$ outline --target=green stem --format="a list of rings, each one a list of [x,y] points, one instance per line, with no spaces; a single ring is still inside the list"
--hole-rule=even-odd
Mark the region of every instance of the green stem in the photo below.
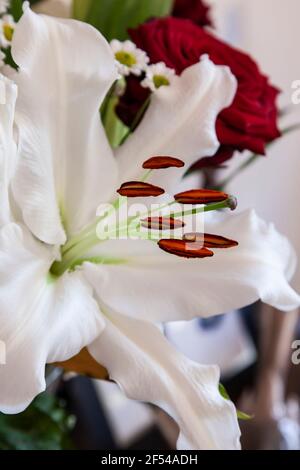
[[[109,108],[109,104],[112,97],[113,99],[116,86],[118,80],[116,80],[112,85],[107,94],[104,100],[100,110],[102,122],[103,122],[105,128],[105,123],[107,112]]]
[[[82,256],[82,253],[86,252],[93,247],[97,243],[99,243],[99,239],[94,235],[93,239],[91,236],[85,238],[80,242],[76,245],[69,249],[69,251],[62,256],[62,260],[54,262],[51,268],[50,272],[55,276],[60,276],[71,267],[76,260]]]
[[[82,263],[84,259],[84,254],[91,250],[95,246],[103,242],[108,240],[117,233],[119,237],[127,234],[127,226],[123,225],[125,226],[115,227],[105,235],[102,239],[98,237],[96,231],[92,232],[78,243],[74,245],[67,251],[63,253],[61,261],[54,262],[51,268],[50,272],[55,276],[59,276],[69,269],[71,269],[75,266]]]
[[[151,99],[151,95],[149,95],[149,96],[145,101],[135,117],[133,122],[130,128],[126,134],[125,134],[120,143],[121,146],[136,129],[140,123],[150,103]]]
[[[233,203],[233,199],[234,198],[230,197],[224,201],[209,204],[205,205],[201,205],[201,207],[194,207],[188,211],[184,210],[180,211],[170,214],[173,218],[192,215],[195,215],[202,212],[204,213],[206,212],[224,209],[229,208],[233,210],[234,209],[232,205]],[[131,220],[130,225],[134,231],[140,224],[141,218],[143,218],[147,215],[152,214],[149,210],[148,212],[140,215]],[[175,204],[178,204],[176,200],[172,202],[165,205],[161,206],[160,210],[167,207],[170,207]],[[135,226],[133,223],[136,218],[138,220]]]
[[[151,174],[153,170],[151,169],[150,169],[146,171],[145,172],[139,180],[139,181],[143,182],[147,181],[147,180]]]
[[[244,162],[233,171],[229,176],[225,178],[220,182],[212,189],[214,189],[222,191],[236,176],[247,168],[255,162],[258,156],[257,154],[253,154]]]
[[[114,209],[119,209],[123,204],[126,200],[128,198],[121,196],[119,196],[112,204],[111,210],[106,214],[104,216],[100,216],[95,219],[97,220],[93,222],[87,226],[77,235],[71,238],[64,246],[62,250],[63,255],[67,253],[74,246],[80,242],[84,239],[88,237],[95,232],[99,223],[104,220],[108,217],[110,216]]]
[[[252,154],[250,157],[239,166],[231,173],[213,188],[211,189],[223,190],[238,174],[242,172],[251,165],[258,159],[256,158],[261,158],[261,156],[257,154]],[[300,130],[300,124],[294,124],[286,128],[281,131],[281,137],[290,133],[296,130]],[[267,146],[268,149],[272,147],[277,141],[279,139],[276,139]]]
[[[232,200],[233,199],[229,198],[224,201],[208,204],[204,206],[199,207],[195,207],[187,211],[184,211],[172,214],[173,218],[179,217],[183,215],[186,216],[191,215],[195,215],[202,212],[204,213],[206,212],[224,209],[229,208],[231,208],[231,202]]]
[[[152,240],[148,233],[143,233],[139,231],[141,218],[146,214],[140,214],[130,219],[128,219],[118,226],[113,227],[107,233],[103,233],[103,239],[97,235],[96,228],[85,236],[76,244],[71,245],[68,249],[63,251],[61,261],[54,262],[50,271],[52,275],[59,276],[69,269],[71,269],[88,259],[85,255],[92,248],[100,243],[108,240],[114,237],[120,238],[123,236]],[[202,212],[206,212],[229,208],[233,209],[233,198],[230,197],[224,201],[210,204],[204,206],[196,207],[186,211],[184,210],[172,214],[173,217],[179,217],[191,215],[195,215]],[[169,203],[161,207],[171,206],[177,202],[176,201]],[[101,258],[103,263],[104,258]],[[157,241],[156,239],[152,241]]]

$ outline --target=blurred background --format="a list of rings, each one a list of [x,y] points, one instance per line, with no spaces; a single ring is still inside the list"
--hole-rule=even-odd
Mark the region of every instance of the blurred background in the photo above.
[[[292,104],[291,97],[293,92],[292,83],[300,78],[300,33],[298,21],[300,10],[300,2],[296,0],[252,0],[248,2],[241,0],[216,0],[208,2],[213,5],[212,13],[221,36],[240,48],[250,53],[257,61],[263,70],[282,91],[279,99],[280,107],[285,108],[289,107],[291,112],[284,121],[285,125],[300,121],[300,105]],[[239,175],[231,186],[231,191],[238,196],[240,208],[254,207],[261,216],[267,220],[273,221],[279,230],[288,236],[299,254],[300,252],[299,220],[297,202],[300,198],[299,172],[300,168],[300,132],[295,132],[277,142],[268,152],[268,158],[261,158],[244,173]],[[299,290],[300,282],[300,269],[294,278],[294,286]]]
[[[241,312],[232,312],[228,315],[204,321],[198,320],[190,322],[165,325],[165,334],[189,357],[204,364],[218,363],[222,371],[222,380],[230,396],[239,408],[253,416],[252,420],[241,422],[244,449],[300,449],[299,407],[300,389],[300,365],[293,365],[291,360],[293,340],[300,337],[298,312],[283,314],[257,303]],[[0,417],[0,447],[7,448],[65,448],[69,446],[81,449],[171,449],[176,446],[177,428],[171,419],[161,411],[147,405],[127,400],[113,383],[67,374],[62,378],[60,373],[55,372],[49,381],[50,391],[58,398],[42,398],[43,404],[35,403],[26,424]],[[292,83],[300,78],[300,29],[298,24],[300,16],[300,4],[299,0],[207,0],[212,7],[212,17],[218,33],[222,38],[252,55],[260,65],[262,69],[282,91],[280,98],[280,109],[289,109],[288,115],[282,119],[284,128],[293,123],[300,123],[300,105],[292,104]],[[300,257],[300,221],[298,203],[300,199],[300,130],[285,136],[269,148],[267,156],[258,158],[255,163],[237,176],[229,185],[230,192],[237,196],[240,210],[253,206],[261,217],[275,223],[279,231],[287,235]],[[41,430],[51,426],[51,436],[35,433],[31,440],[27,439],[32,430],[32,417],[46,410],[42,418]],[[36,1],[38,8],[47,11],[50,3],[55,4],[60,14],[65,14],[70,6],[68,1],[49,0],[45,3]],[[241,162],[239,155],[230,162],[228,170],[223,170],[223,177]],[[300,291],[300,266],[293,280],[294,287]],[[1,438],[4,428],[16,433],[9,439]]]

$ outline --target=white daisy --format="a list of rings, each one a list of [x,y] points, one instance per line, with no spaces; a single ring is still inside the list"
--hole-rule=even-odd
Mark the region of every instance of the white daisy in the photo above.
[[[9,7],[10,7],[10,2],[11,4],[10,0],[0,0],[0,14],[2,14],[6,13]]]
[[[167,67],[163,61],[158,63],[154,64],[147,67],[145,79],[141,83],[144,88],[148,88],[153,92],[158,89],[162,86],[169,86],[174,79],[175,75],[175,70]]]
[[[16,23],[15,24],[14,18],[10,15],[4,15],[0,20],[0,47],[5,48],[9,47],[11,43]]]
[[[147,65],[149,62],[149,58],[145,52],[138,48],[136,46],[132,41],[128,40],[123,42],[113,39],[110,44],[115,57],[118,70],[121,76],[126,76],[131,73],[138,76],[144,71],[146,70]]]

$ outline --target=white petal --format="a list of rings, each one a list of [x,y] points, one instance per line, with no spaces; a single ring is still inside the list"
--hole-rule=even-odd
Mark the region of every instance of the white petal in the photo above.
[[[154,172],[153,182],[162,186],[168,191],[172,190],[172,183],[180,178],[192,163],[200,157],[214,155],[219,145],[215,129],[216,117],[222,109],[230,105],[236,92],[236,81],[228,68],[214,65],[209,59],[205,59],[200,62],[186,69],[181,76],[173,79],[171,86],[161,86],[152,97],[150,105],[143,120],[137,129],[117,151],[117,159],[120,166],[121,183],[140,176],[142,163],[151,156],[160,155],[168,155],[180,158],[187,164],[184,168],[163,170]]]
[[[300,297],[290,286],[288,282],[295,268],[296,257],[287,239],[278,234],[272,225],[266,224],[251,211],[239,214],[219,214],[205,224],[205,232],[224,236],[239,241],[239,247],[215,250],[214,258],[200,259],[184,259],[164,253],[152,242],[131,241],[127,240],[112,241],[99,247],[98,254],[105,253],[128,261],[121,265],[94,265],[86,263],[83,268],[87,278],[97,291],[99,296],[107,306],[126,315],[154,321],[174,321],[221,314],[250,304],[259,299],[281,310],[288,311],[298,307],[300,303]]]
[[[15,169],[16,157],[16,145],[13,136],[13,125],[15,108],[15,104],[17,96],[17,88],[15,84],[0,74],[0,113],[1,117],[0,122],[0,227],[11,220],[11,213],[9,197],[9,184]]]
[[[89,25],[71,20],[59,20],[49,17],[36,15],[28,8],[16,28],[13,40],[12,51],[14,59],[20,68],[16,78],[19,89],[19,98],[17,102],[17,121],[20,137],[20,161],[14,184],[14,193],[23,213],[24,220],[35,235],[43,241],[49,243],[63,243],[65,239],[64,229],[61,222],[61,216],[67,231],[74,232],[94,217],[99,203],[108,200],[115,184],[116,172],[115,163],[102,126],[100,122],[99,107],[107,91],[116,77],[114,59],[109,46],[101,35]]]
[[[59,360],[67,360],[96,338],[103,328],[103,321],[90,287],[85,282],[80,273],[68,274],[55,281],[47,279],[47,274],[53,259],[53,252],[34,239],[27,230],[13,224],[4,227],[0,232],[0,338],[6,348],[6,364],[0,365],[0,412],[15,413],[23,411],[33,398],[45,388],[45,364]]]
[[[192,449],[239,449],[239,438],[240,434],[235,409],[232,403],[223,399],[218,391],[219,375],[218,366],[201,366],[191,361],[176,351],[172,345],[167,341],[157,327],[147,322],[126,318],[120,315],[105,312],[108,317],[106,327],[101,335],[89,348],[92,355],[108,369],[111,379],[117,382],[129,398],[152,403],[162,408],[175,419],[181,431],[180,442],[187,441]]]

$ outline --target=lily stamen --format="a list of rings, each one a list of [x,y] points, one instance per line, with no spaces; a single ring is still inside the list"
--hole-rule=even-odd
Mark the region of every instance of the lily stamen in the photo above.
[[[204,233],[187,233],[183,235],[183,240],[187,242],[193,242],[202,243],[202,246],[213,249],[214,248],[230,248],[238,246],[238,242],[234,240],[228,239],[228,238],[212,234]]]
[[[234,210],[237,204],[236,199],[221,191],[198,189],[188,191],[174,195],[174,200],[151,209],[142,214],[126,218],[121,221],[116,220],[109,227],[104,223],[114,210],[118,211],[127,197],[133,198],[142,197],[156,197],[165,193],[164,189],[144,181],[155,169],[179,168],[184,166],[184,162],[178,158],[167,156],[154,156],[144,162],[143,167],[146,171],[140,181],[131,181],[123,183],[117,191],[120,196],[112,205],[110,210],[100,217],[92,224],[86,227],[80,234],[68,241],[61,251],[62,261],[55,262],[51,270],[53,274],[59,275],[76,265],[80,264],[80,260],[85,259],[85,253],[94,246],[111,239],[122,238],[143,239],[157,242],[158,237],[150,233],[145,233],[141,228],[163,232],[164,238],[158,242],[160,248],[173,254],[190,258],[201,258],[214,255],[208,248],[221,248],[236,246],[237,242],[220,237],[206,234],[191,233],[183,235],[183,239],[175,239],[167,232],[182,228],[186,225],[182,219],[187,216],[192,216],[204,212],[228,208]],[[194,207],[188,210],[183,207],[169,209],[176,204],[190,204]],[[168,215],[152,215],[162,211],[169,210]],[[100,221],[103,225],[98,233]],[[170,240],[170,244],[163,240]]]
[[[157,186],[153,185],[149,183],[138,181],[127,182],[122,184],[120,188],[116,191],[122,196],[131,197],[151,197],[149,196],[156,197],[162,195],[165,191],[161,188]]]
[[[165,169],[173,167],[180,168],[184,166],[185,164],[183,161],[177,158],[168,156],[155,156],[150,158],[143,163],[143,168],[146,169]]]
[[[210,250],[206,248],[200,243],[190,243],[183,240],[177,239],[162,239],[158,242],[158,246],[165,252],[181,257],[190,258],[202,258],[211,257],[215,254]]]
[[[220,191],[203,189],[194,189],[176,194],[174,197],[176,201],[182,204],[206,204],[214,202],[219,202],[224,201],[229,198],[229,195],[224,192]]]
[[[158,230],[174,230],[185,227],[185,223],[181,220],[175,219],[172,217],[148,217],[148,218],[141,220],[141,226],[149,229]]]

